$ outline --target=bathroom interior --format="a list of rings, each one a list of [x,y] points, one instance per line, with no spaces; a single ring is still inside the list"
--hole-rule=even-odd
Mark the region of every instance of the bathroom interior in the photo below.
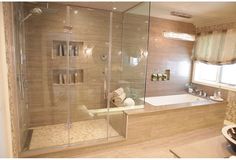
[[[227,149],[229,138],[221,131],[224,126],[234,125],[236,121],[236,17],[236,2],[230,2],[64,2],[3,2],[3,7],[6,43],[6,53],[8,69],[9,107],[11,118],[12,147],[14,157],[166,157],[193,157],[229,157],[236,154]],[[197,145],[204,148],[205,152],[193,151]],[[211,143],[216,147],[200,146]]]

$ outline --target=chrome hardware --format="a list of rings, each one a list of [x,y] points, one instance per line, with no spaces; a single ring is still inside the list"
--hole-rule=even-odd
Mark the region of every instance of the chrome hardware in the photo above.
[[[163,81],[170,80],[170,70],[165,70],[165,73],[153,73],[151,76],[151,80],[154,81]]]
[[[201,89],[195,89],[194,92],[194,94],[202,97],[207,97],[207,93]]]
[[[74,27],[67,25],[65,26],[64,27],[64,32],[67,32],[72,33],[72,28]]]
[[[152,82],[153,81],[157,81],[158,77],[158,75],[154,73],[153,73],[151,77]]]

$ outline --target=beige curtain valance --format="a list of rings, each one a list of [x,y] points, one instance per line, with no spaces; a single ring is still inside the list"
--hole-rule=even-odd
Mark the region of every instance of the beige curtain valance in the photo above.
[[[194,49],[192,58],[195,60],[201,61],[213,64],[229,64],[236,63],[236,28],[224,29],[220,29],[212,31],[208,30],[202,31],[197,34],[196,41]]]

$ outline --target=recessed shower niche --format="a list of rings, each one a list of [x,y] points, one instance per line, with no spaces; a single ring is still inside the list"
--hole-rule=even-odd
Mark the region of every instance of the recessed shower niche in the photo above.
[[[133,8],[124,12],[114,12],[94,9],[84,8],[57,3],[48,3],[49,8],[45,9],[46,3],[29,3],[14,3],[15,27],[15,38],[17,54],[21,53],[26,58],[16,58],[17,63],[22,69],[18,69],[16,75],[28,75],[22,77],[22,80],[17,83],[19,98],[24,93],[24,97],[18,107],[18,111],[22,120],[19,120],[20,147],[23,154],[29,154],[34,152],[30,150],[41,150],[47,148],[47,151],[52,150],[59,146],[68,147],[72,145],[78,145],[78,147],[110,142],[110,140],[123,140],[126,134],[126,107],[116,109],[115,105],[110,111],[111,102],[108,94],[121,87],[127,92],[126,96],[134,99],[135,105],[127,108],[136,109],[136,107],[144,106],[143,101],[138,101],[138,99],[144,97],[146,58],[141,59],[139,64],[135,66],[131,66],[124,60],[128,53],[122,51],[132,51],[125,49],[131,47],[136,51],[143,50],[147,51],[148,29],[149,11],[149,3],[141,3]],[[43,8],[43,14],[27,17],[27,14],[31,15],[33,8]],[[65,28],[71,28],[70,32],[65,31]],[[141,9],[143,14],[135,13]],[[141,29],[137,33],[137,25]],[[23,149],[27,147],[30,153]],[[21,57],[21,55],[16,55],[16,57]]]
[[[74,57],[78,57],[81,53],[82,55],[83,49],[83,42],[79,42],[71,41],[69,42],[69,46],[67,45],[67,41],[59,40],[53,40],[53,41],[52,58],[55,59],[53,58],[60,57],[68,57],[66,56]]]
[[[64,70],[62,69],[54,69],[53,72],[53,84],[56,85],[78,85],[84,82],[83,78],[84,74],[83,69],[69,69],[69,70],[68,72],[65,68]]]

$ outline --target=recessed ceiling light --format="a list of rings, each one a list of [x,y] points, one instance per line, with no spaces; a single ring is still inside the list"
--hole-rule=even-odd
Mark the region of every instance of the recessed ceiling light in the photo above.
[[[190,34],[184,33],[170,32],[163,32],[163,36],[166,38],[174,39],[188,41],[195,41],[195,36]]]
[[[113,6],[113,10],[116,10],[118,8],[114,7]]]

